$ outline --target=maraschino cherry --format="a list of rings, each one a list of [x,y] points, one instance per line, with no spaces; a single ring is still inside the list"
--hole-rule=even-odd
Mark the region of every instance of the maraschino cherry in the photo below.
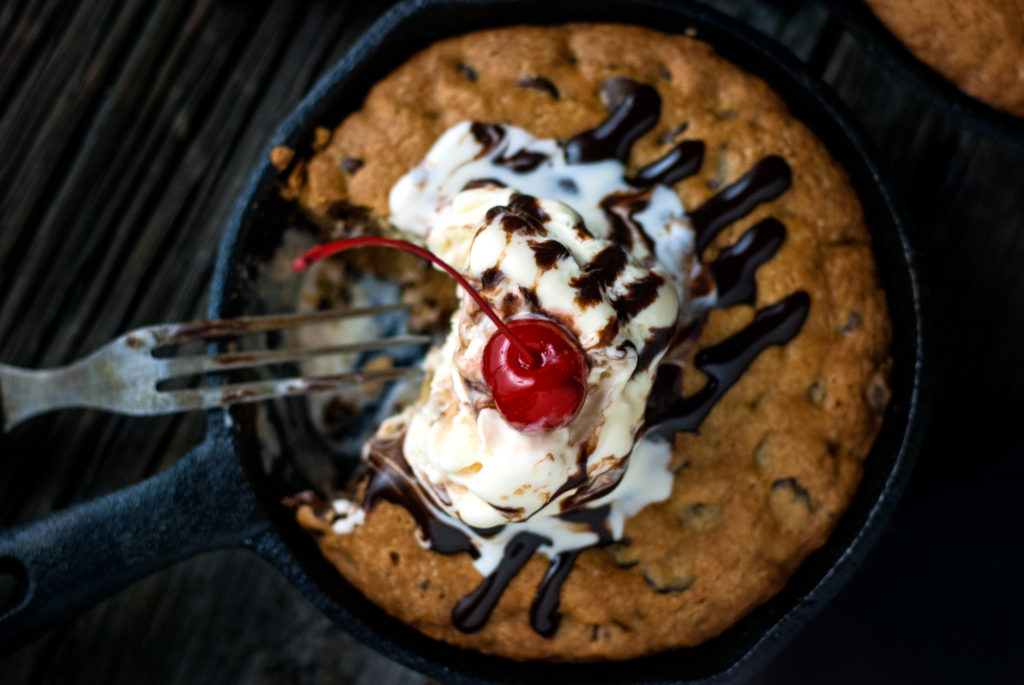
[[[343,251],[365,246],[382,246],[400,249],[427,259],[442,268],[457,281],[498,328],[485,346],[482,363],[484,380],[490,388],[498,412],[509,425],[521,432],[532,434],[544,434],[565,426],[576,417],[585,399],[587,374],[584,354],[572,333],[552,320],[536,317],[522,318],[504,322],[468,281],[452,267],[432,253],[410,242],[374,236],[365,236],[338,240],[312,248],[294,260],[292,266],[295,271],[304,272],[312,263]]]
[[[492,393],[498,411],[509,425],[524,433],[547,433],[567,425],[577,414],[583,403],[586,391],[586,366],[584,357],[573,335],[559,324],[549,320],[531,317],[512,320],[507,324],[512,333],[495,332],[485,347],[483,357],[483,376]],[[509,342],[509,334],[517,335],[520,341],[540,356],[540,363],[525,358]]]

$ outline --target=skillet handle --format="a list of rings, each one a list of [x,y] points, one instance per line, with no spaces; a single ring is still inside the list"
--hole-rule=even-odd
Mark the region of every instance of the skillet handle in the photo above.
[[[0,632],[0,653],[6,652],[111,595],[140,578],[201,551],[245,544],[248,539],[267,529],[269,525],[233,453],[231,440],[225,429],[212,421],[206,440],[170,468],[135,485],[55,513],[47,517],[0,531],[0,579],[18,583],[13,606],[0,606]]]

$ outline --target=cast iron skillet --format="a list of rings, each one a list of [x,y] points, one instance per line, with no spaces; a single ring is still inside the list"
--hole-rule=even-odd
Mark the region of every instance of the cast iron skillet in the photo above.
[[[980,133],[1007,138],[1024,145],[1024,119],[994,108],[962,91],[938,72],[920,60],[904,46],[862,0],[826,0],[832,11],[867,51],[879,59],[909,87],[924,95],[936,109],[952,116],[963,124]]]
[[[370,86],[416,51],[441,38],[481,28],[520,23],[550,24],[576,20],[629,22],[677,33],[692,29],[731,61],[765,79],[787,101],[794,114],[812,128],[848,172],[864,206],[895,328],[893,394],[880,435],[865,465],[865,475],[854,500],[825,546],[807,559],[783,590],[725,633],[701,646],[615,663],[568,665],[514,662],[434,642],[388,616],[345,582],[278,501],[289,485],[264,471],[249,412],[211,412],[206,440],[168,470],[134,486],[0,533],[0,569],[23,580],[24,595],[16,607],[0,618],[0,643],[9,649],[152,571],[204,550],[241,545],[262,555],[297,585],[312,602],[346,630],[389,657],[444,681],[488,680],[497,682],[698,681],[733,675],[768,656],[838,590],[879,534],[909,475],[923,429],[924,407],[921,294],[902,216],[861,134],[832,94],[787,53],[762,36],[702,6],[669,6],[653,0],[574,0],[556,3],[545,0],[429,0],[403,2],[374,25],[301,103],[272,137],[271,145],[286,144],[305,152],[315,125],[334,125],[358,105]],[[211,290],[210,317],[232,316],[258,309],[251,272],[276,246],[291,209],[277,198],[276,170],[262,161],[244,189],[223,237]]]

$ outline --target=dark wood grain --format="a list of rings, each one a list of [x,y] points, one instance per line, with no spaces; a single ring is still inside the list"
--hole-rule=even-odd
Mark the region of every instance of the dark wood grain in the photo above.
[[[237,194],[275,126],[382,8],[374,3],[186,0],[0,3],[0,360],[29,367],[67,363],[134,325],[201,317],[218,239]],[[1019,351],[1024,332],[1024,155],[1020,147],[967,132],[875,63],[816,3],[720,0],[713,5],[778,39],[831,84],[865,126],[913,216],[938,325],[936,416],[911,493],[929,488],[935,474],[976,473],[1017,437],[1016,420],[1024,407],[1024,370]],[[378,656],[334,627],[274,570],[244,551],[223,551],[198,557],[146,579],[0,662],[3,683],[101,682],[421,683],[425,679]],[[130,419],[86,411],[68,411],[35,419],[0,439],[0,526],[24,521],[133,483],[170,465],[203,437],[203,416]]]

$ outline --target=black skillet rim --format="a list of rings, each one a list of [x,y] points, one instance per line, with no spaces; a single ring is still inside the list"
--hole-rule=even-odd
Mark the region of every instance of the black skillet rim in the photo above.
[[[511,661],[435,642],[393,619],[349,586],[321,555],[309,535],[296,534],[294,521],[276,503],[266,478],[243,453],[252,446],[239,439],[237,455],[275,528],[254,546],[285,573],[321,610],[352,634],[389,657],[444,681],[592,681],[653,682],[698,681],[732,676],[771,654],[843,584],[880,532],[908,478],[923,430],[927,393],[922,392],[924,361],[922,298],[902,213],[863,135],[835,96],[790,54],[760,34],[702,5],[669,5],[656,0],[574,1],[556,4],[539,0],[409,0],[393,8],[363,35],[272,135],[268,148],[285,143],[303,151],[315,124],[340,122],[337,93],[356,86],[352,78],[371,84],[425,44],[476,28],[519,23],[551,24],[584,19],[637,23],[680,34],[691,25],[726,58],[767,81],[821,139],[850,174],[867,214],[895,328],[893,399],[855,500],[824,547],[807,559],[782,591],[719,637],[701,647],[671,651],[627,661],[590,664],[559,664]],[[240,241],[258,220],[276,184],[276,172],[266,160],[254,170],[225,229],[211,288],[210,317],[237,314],[230,307],[239,290]],[[397,43],[396,56],[385,54],[368,67],[364,60]],[[507,20],[516,14],[529,14],[529,22]]]
[[[1024,117],[1018,117],[993,107],[961,90],[937,71],[914,55],[885,25],[862,0],[825,0],[829,8],[863,48],[886,65],[904,85],[924,96],[933,107],[980,134],[1006,138],[1018,144],[1024,144]]]

